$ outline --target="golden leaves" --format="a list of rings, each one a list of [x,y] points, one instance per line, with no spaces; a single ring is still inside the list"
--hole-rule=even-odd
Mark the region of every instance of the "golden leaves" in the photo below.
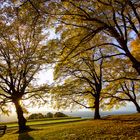
[[[140,39],[138,38],[137,38],[131,42],[131,47],[130,45],[131,48],[131,52],[133,56],[134,54],[134,57],[140,61]]]

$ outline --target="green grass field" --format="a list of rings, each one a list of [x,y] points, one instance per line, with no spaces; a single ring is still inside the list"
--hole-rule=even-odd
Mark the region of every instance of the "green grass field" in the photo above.
[[[46,123],[46,119],[44,122],[45,124],[40,123],[42,124],[32,125],[29,121],[29,123],[34,130],[27,133],[18,134],[16,133],[17,129],[17,127],[9,127],[5,135],[1,136],[0,140],[95,140],[93,139],[102,140],[140,140],[140,114],[134,114],[130,115],[124,115],[110,116],[106,117],[101,120],[74,120],[74,122],[73,123],[71,119],[63,119],[58,124],[56,119],[56,123],[50,123],[53,121],[49,121],[49,123]]]
[[[79,121],[84,120],[86,119],[82,119],[79,117],[68,117],[66,118],[61,118],[49,119],[47,118],[35,120],[29,120],[27,123],[27,125],[31,126],[36,125],[42,125],[55,124],[69,122]],[[19,126],[18,125],[17,122],[12,122],[10,123],[4,123],[2,124],[6,124],[8,128],[15,127]]]

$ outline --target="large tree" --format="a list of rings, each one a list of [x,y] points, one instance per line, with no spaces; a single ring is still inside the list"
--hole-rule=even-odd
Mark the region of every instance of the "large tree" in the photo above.
[[[52,93],[55,93],[53,94],[53,98],[54,100],[55,98],[56,102],[55,104],[59,107],[65,107],[63,108],[69,107],[73,107],[77,104],[83,107],[90,109],[95,110],[94,117],[94,119],[100,119],[100,114],[99,112],[101,103],[103,106],[102,93],[103,87],[105,86],[103,82],[103,78],[104,64],[103,59],[100,58],[103,56],[102,48],[93,48],[95,49],[91,52],[90,50],[85,52],[81,53],[70,60],[69,61],[61,62],[61,61],[56,65],[54,75],[57,82],[58,79],[58,85],[53,87]],[[83,46],[84,48],[87,46]]]
[[[140,1],[138,0],[101,0],[79,1],[75,1],[71,0],[67,1],[59,1],[57,0],[53,1],[48,1],[45,6],[40,8],[36,6],[36,2],[32,3],[35,8],[44,16],[50,17],[50,19],[54,25],[54,27],[58,27],[57,30],[61,35],[62,33],[61,40],[64,42],[69,39],[75,39],[81,35],[81,39],[70,46],[72,47],[66,46],[62,49],[69,48],[67,52],[66,58],[69,57],[73,57],[73,52],[79,50],[79,46],[81,43],[85,43],[94,38],[96,38],[96,34],[106,36],[107,39],[105,43],[101,43],[97,46],[108,46],[117,48],[124,56],[128,57],[132,63],[133,68],[140,74],[140,62],[131,51],[130,43],[132,40],[139,39],[140,35],[139,36],[140,24],[140,15],[139,11],[140,11],[139,7]],[[92,45],[91,49],[95,47]],[[25,2],[31,2],[30,0]]]
[[[127,105],[125,104],[129,102],[133,103],[136,108],[137,112],[140,112],[139,97],[140,88],[139,85],[139,76],[137,73],[131,66],[130,60],[126,59],[115,58],[111,58],[108,62],[106,61],[107,66],[109,66],[105,70],[106,75],[105,76],[104,82],[106,82],[106,86],[104,90],[104,98],[107,98],[109,107],[116,106],[118,107],[122,105]],[[111,61],[115,63],[113,63],[109,62]]]
[[[134,80],[130,80],[126,79],[128,80],[122,79],[124,80],[119,80],[114,82],[106,87],[106,94],[103,95],[106,97],[103,97],[108,99],[108,102],[106,102],[106,106],[108,103],[109,107],[110,108],[111,108],[115,106],[117,106],[118,109],[121,105],[126,105],[129,101],[129,103],[133,103],[135,107],[137,112],[140,113],[139,96],[140,98],[139,90],[140,92],[139,83],[139,82]]]
[[[0,29],[0,85],[0,100],[1,110],[4,111],[6,106],[8,106],[8,103],[12,102],[15,106],[17,114],[18,121],[19,127],[19,132],[27,131],[30,128],[26,126],[26,120],[23,114],[24,114],[23,108],[21,104],[23,99],[24,100],[31,98],[35,98],[37,100],[40,98],[45,99],[43,96],[45,91],[46,93],[48,89],[47,83],[46,85],[39,85],[35,82],[37,73],[42,70],[43,66],[47,62],[48,50],[44,45],[42,41],[45,39],[46,35],[43,31],[40,23],[41,21],[40,19],[36,20],[36,25],[34,22],[29,16],[28,20],[22,17],[29,13],[22,13],[18,14],[11,3],[11,5],[7,4],[8,5],[3,5],[1,12],[0,21],[1,22]]]
[[[139,32],[140,28],[140,15],[139,11],[140,11],[139,7],[140,1],[138,0],[101,0],[79,1],[75,1],[71,0],[67,1],[61,1],[57,0],[51,1],[39,1],[41,2],[28,0],[23,2],[23,6],[25,4],[30,4],[36,13],[48,18],[49,17],[51,22],[54,26],[54,28],[58,27],[57,30],[61,35],[62,33],[61,39],[64,42],[69,39],[74,38],[81,36],[81,40],[70,47],[66,46],[62,49],[69,48],[66,58],[69,56],[73,57],[73,52],[79,50],[79,45],[88,41],[96,37],[97,34],[106,36],[108,38],[105,43],[98,44],[98,46],[105,46],[109,45],[110,47],[114,47],[118,49],[125,56],[129,58],[132,63],[133,68],[140,74],[140,62],[138,58],[131,52],[130,41],[140,38]],[[74,32],[78,32],[76,36]],[[92,45],[91,49],[95,47]]]

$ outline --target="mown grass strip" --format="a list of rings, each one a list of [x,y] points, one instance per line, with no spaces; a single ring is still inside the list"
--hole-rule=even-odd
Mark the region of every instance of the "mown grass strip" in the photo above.
[[[46,120],[42,121],[44,120],[38,121],[31,121],[27,122],[27,125],[31,126],[34,125],[43,125],[52,124],[63,123],[72,122],[85,120],[86,119],[77,118],[79,119],[75,118],[73,119],[67,119],[53,120]],[[11,123],[7,124],[7,127],[11,128],[9,127],[15,127],[19,125],[16,123],[12,123],[10,124]]]

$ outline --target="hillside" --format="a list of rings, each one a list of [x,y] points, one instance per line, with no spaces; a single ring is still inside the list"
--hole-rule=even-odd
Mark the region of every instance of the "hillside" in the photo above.
[[[67,140],[87,140],[92,139],[90,140],[98,139],[96,140],[102,139],[125,140],[139,140],[140,136],[140,114],[133,114],[129,115],[117,115],[105,117],[100,120],[88,120],[77,122],[65,123],[61,124],[45,125],[33,126],[31,127],[35,129],[34,130],[27,133],[17,134],[15,130],[8,131],[4,136],[0,137],[0,140],[5,140],[9,139],[16,140]]]

